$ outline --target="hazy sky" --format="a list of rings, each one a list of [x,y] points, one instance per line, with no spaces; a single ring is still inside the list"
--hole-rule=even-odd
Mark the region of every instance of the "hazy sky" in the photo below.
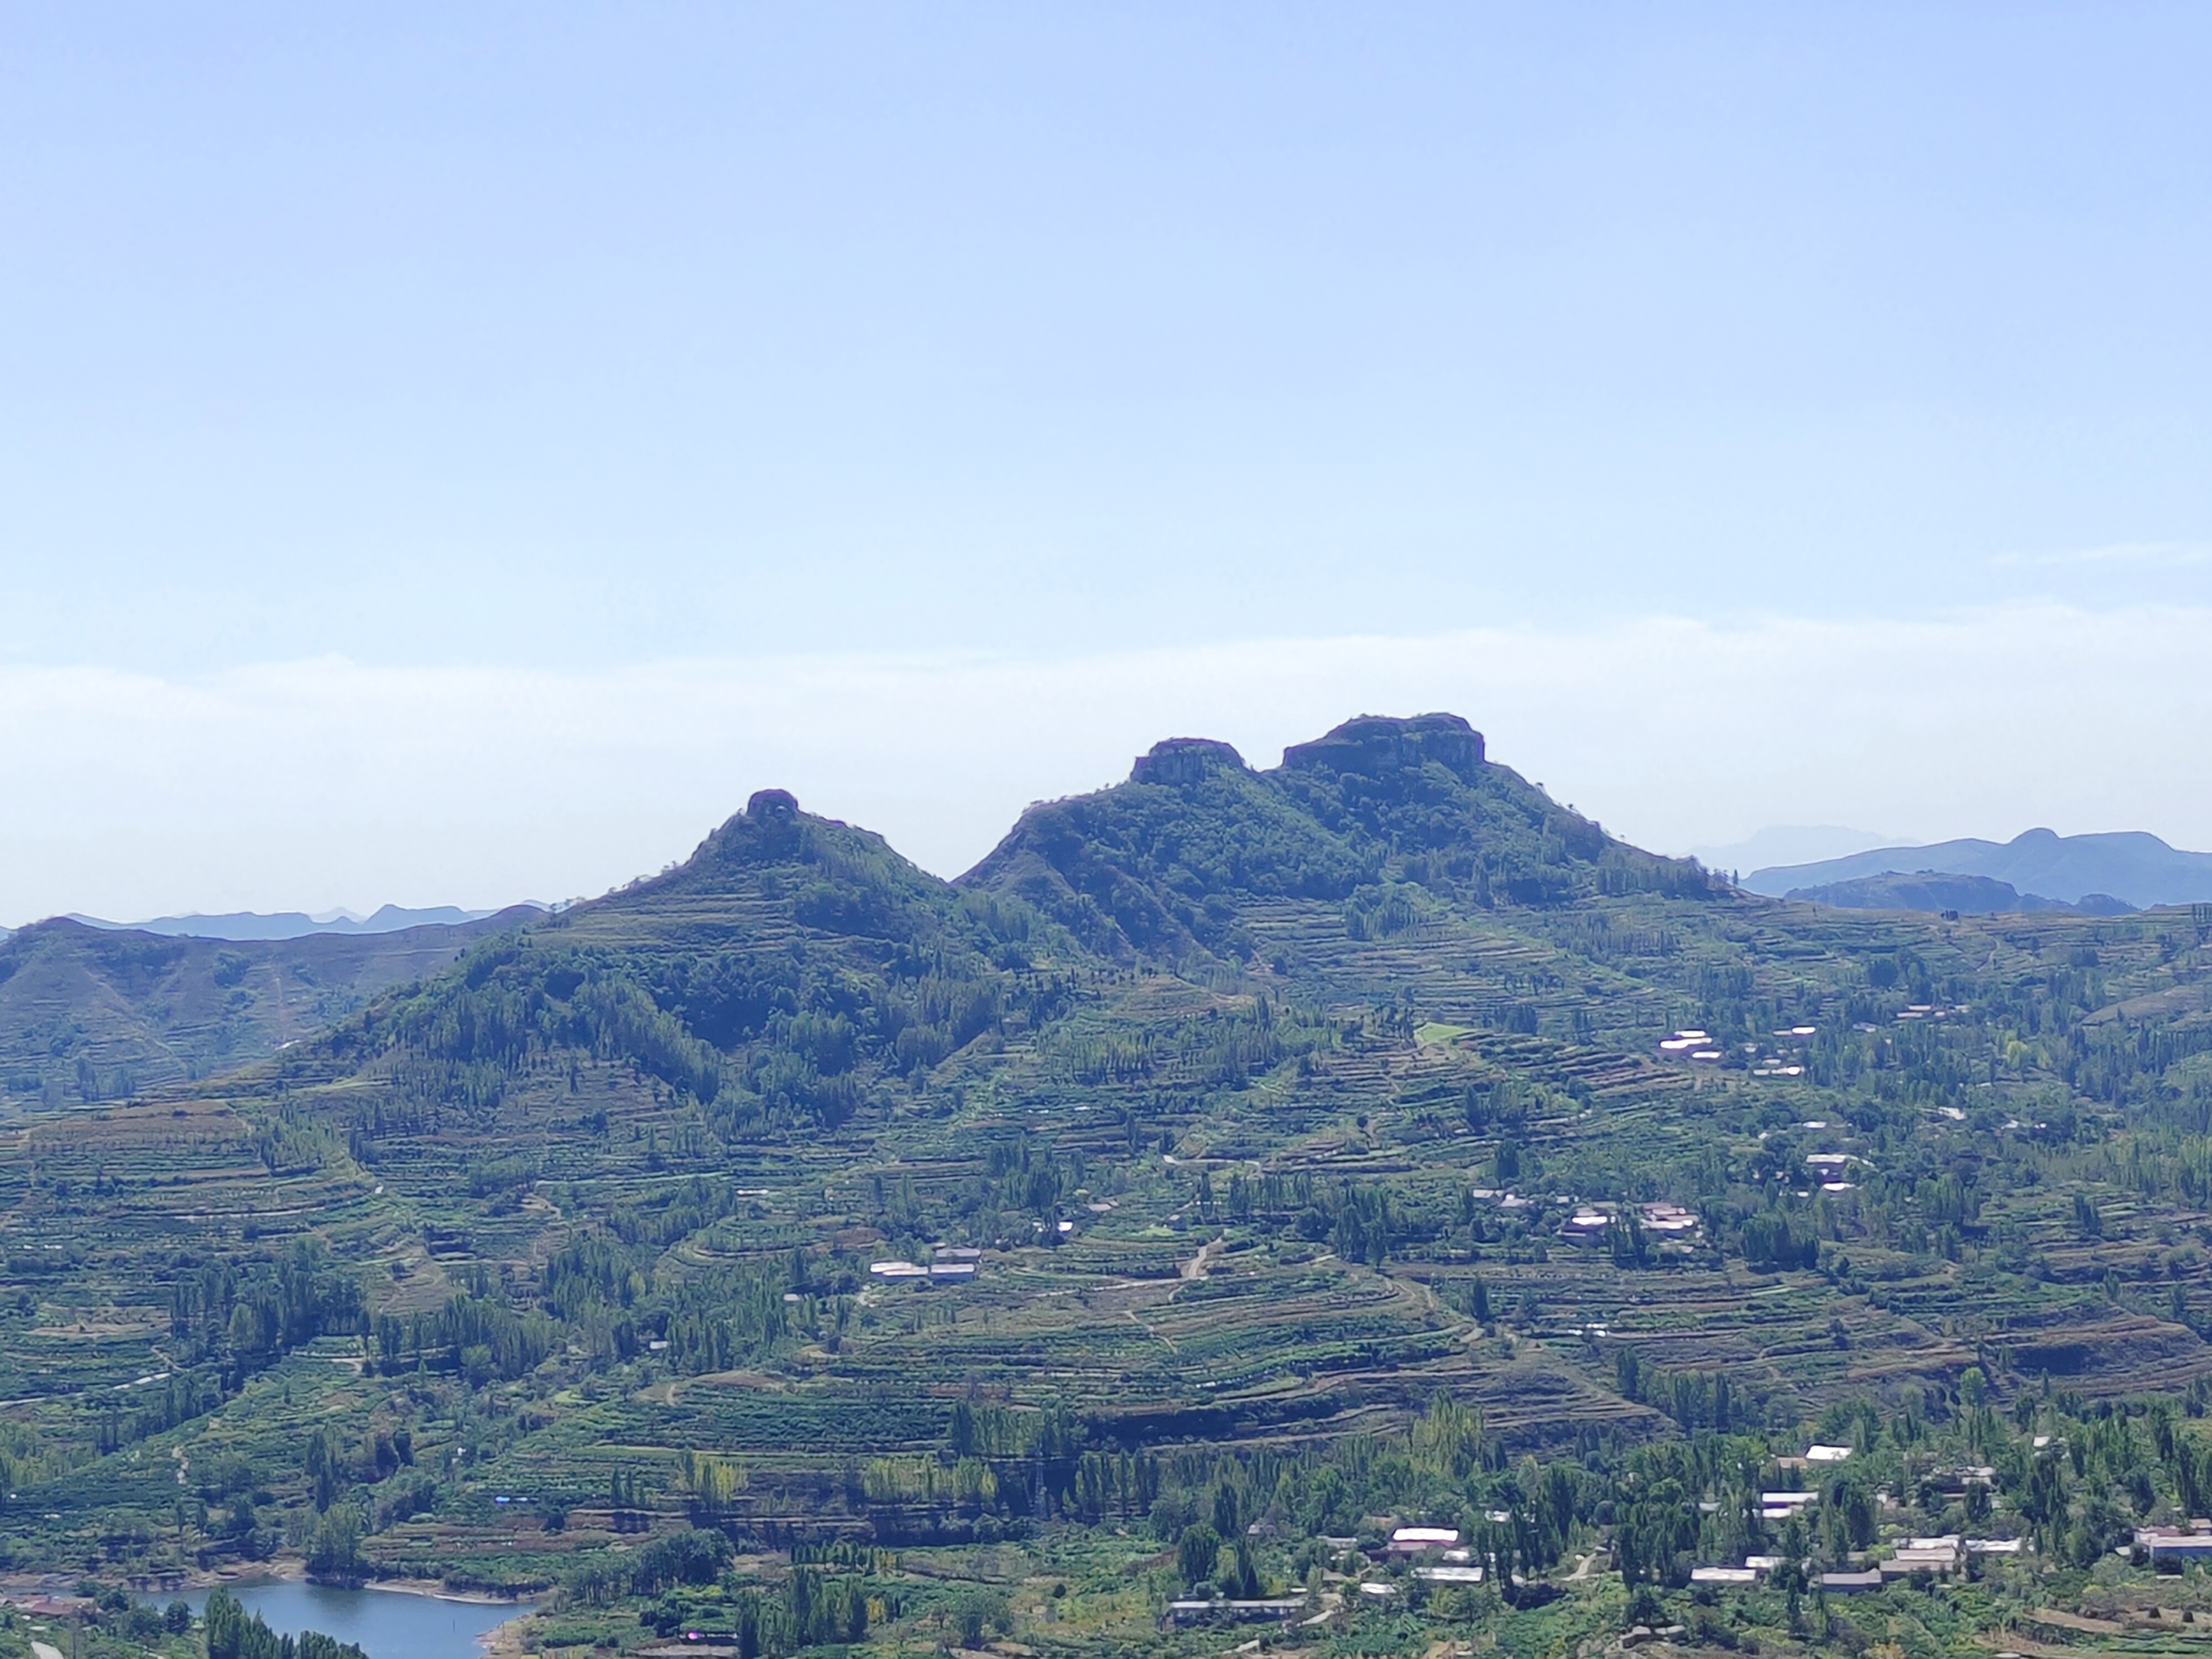
[[[2204,651],[2212,605],[2212,107],[2202,95],[2212,12],[2183,6],[428,6],[0,4],[0,923],[48,913],[495,902],[593,891],[681,855],[756,787],[784,783],[949,874],[976,858],[1027,799],[1106,782],[1169,732],[1225,736],[1259,762],[1349,713],[1453,707],[1490,732],[1492,752],[1633,838],[1676,849],[1789,822],[1868,824],[1909,837],[2137,827],[2212,847]]]

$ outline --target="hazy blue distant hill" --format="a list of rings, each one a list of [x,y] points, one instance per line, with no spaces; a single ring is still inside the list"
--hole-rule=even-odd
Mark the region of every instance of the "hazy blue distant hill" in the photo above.
[[[365,920],[343,913],[324,921],[300,912],[198,914],[125,923],[72,913],[65,919],[104,931],[129,931],[158,935],[242,941],[290,939],[319,933],[362,935],[392,933],[422,926],[460,926],[495,914],[493,910],[464,909],[448,905],[411,909],[387,903]],[[543,909],[541,905],[524,905],[514,908]]]
[[[2136,908],[2108,895],[2092,894],[2077,904],[2020,892],[2008,883],[1982,876],[1965,876],[1924,871],[1911,874],[1891,872],[1789,891],[1788,898],[1844,908],[1911,910],[1978,915],[2051,912],[2106,915],[2131,914]]]
[[[0,941],[0,1109],[32,1103],[52,1105],[126,1097],[144,1089],[223,1075],[325,1030],[383,991],[441,972],[478,939],[543,918],[537,907],[517,907],[468,921],[344,934],[318,931],[294,938],[233,940],[91,927],[63,917],[35,923]]]
[[[2212,854],[2178,850],[2152,834],[2128,832],[2060,836],[2048,829],[2033,829],[2005,843],[1970,838],[1918,847],[1880,848],[1815,863],[1765,868],[1753,872],[1742,884],[1750,890],[1774,896],[1890,873],[1936,873],[1982,877],[2009,884],[2021,894],[2076,903],[2092,895],[2110,895],[2136,907],[2212,901]]]

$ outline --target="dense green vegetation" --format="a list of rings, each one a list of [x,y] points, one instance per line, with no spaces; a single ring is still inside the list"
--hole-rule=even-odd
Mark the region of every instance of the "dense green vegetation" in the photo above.
[[[0,1469],[7,1566],[149,1588],[249,1566],[553,1593],[532,1638],[553,1653],[705,1632],[745,1653],[1018,1643],[1040,1652],[1222,1651],[1252,1638],[1330,1653],[1426,1652],[1442,1638],[1538,1654],[1606,1646],[1638,1622],[1703,1646],[1965,1650],[2059,1608],[2061,1644],[2136,1644],[2149,1616],[2212,1615],[2203,1585],[2129,1561],[2136,1527],[2200,1516],[2212,1498],[2210,915],[1909,916],[1764,901],[1617,842],[1489,760],[1461,721],[1356,721],[1255,774],[1221,744],[1164,744],[1116,790],[1035,807],[969,877],[939,883],[870,836],[765,791],[670,874],[473,945],[456,963],[232,1079],[15,1117],[0,1174]],[[1848,1601],[1820,1576],[1946,1531],[2028,1544]],[[1455,1528],[1481,1583],[1425,1578],[1380,1551],[1396,1525]],[[1252,1630],[1217,1615],[1171,1629],[1170,1600],[1295,1600]],[[1781,1558],[1750,1587],[1691,1582],[1692,1567]],[[1759,1494],[1803,1486],[1817,1502],[1776,1518]],[[1851,1455],[1803,1467],[1816,1440]]]

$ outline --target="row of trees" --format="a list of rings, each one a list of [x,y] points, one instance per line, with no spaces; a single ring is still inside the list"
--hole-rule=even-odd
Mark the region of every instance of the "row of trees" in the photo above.
[[[204,1613],[204,1633],[209,1659],[368,1659],[362,1648],[313,1631],[303,1631],[298,1637],[274,1632],[258,1613],[248,1614],[235,1597],[224,1589],[211,1593]]]

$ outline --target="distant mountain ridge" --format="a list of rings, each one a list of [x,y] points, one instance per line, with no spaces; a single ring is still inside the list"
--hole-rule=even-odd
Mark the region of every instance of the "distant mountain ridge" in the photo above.
[[[2040,827],[2027,830],[2007,843],[1970,838],[1923,846],[1879,848],[1816,863],[1758,869],[1742,882],[1752,891],[1775,897],[1882,875],[1936,874],[1985,878],[2009,884],[2023,896],[2077,904],[2094,896],[2110,896],[2136,908],[2212,901],[2212,854],[2179,850],[2147,832],[2114,832],[2063,836]]]
[[[516,907],[455,925],[432,924],[349,934],[319,931],[290,938],[233,940],[91,927],[64,917],[34,923],[0,941],[0,1105],[88,1103],[237,1070],[325,1030],[386,990],[445,970],[476,940],[544,919],[538,907]]]
[[[387,903],[363,920],[342,911],[323,921],[301,912],[192,914],[131,922],[119,922],[71,912],[64,919],[102,931],[141,933],[161,936],[244,941],[293,939],[315,934],[368,935],[392,933],[421,926],[462,926],[499,913],[491,909],[465,909],[452,906],[410,908]],[[526,902],[509,908],[543,911],[545,906]]]
[[[2110,895],[2091,894],[2077,903],[2021,894],[2009,884],[1983,876],[1960,876],[1928,870],[1908,874],[1889,872],[1809,888],[1792,889],[1786,897],[1841,908],[1914,910],[1960,915],[1996,915],[2049,912],[2102,915],[2131,914],[2136,908]]]

